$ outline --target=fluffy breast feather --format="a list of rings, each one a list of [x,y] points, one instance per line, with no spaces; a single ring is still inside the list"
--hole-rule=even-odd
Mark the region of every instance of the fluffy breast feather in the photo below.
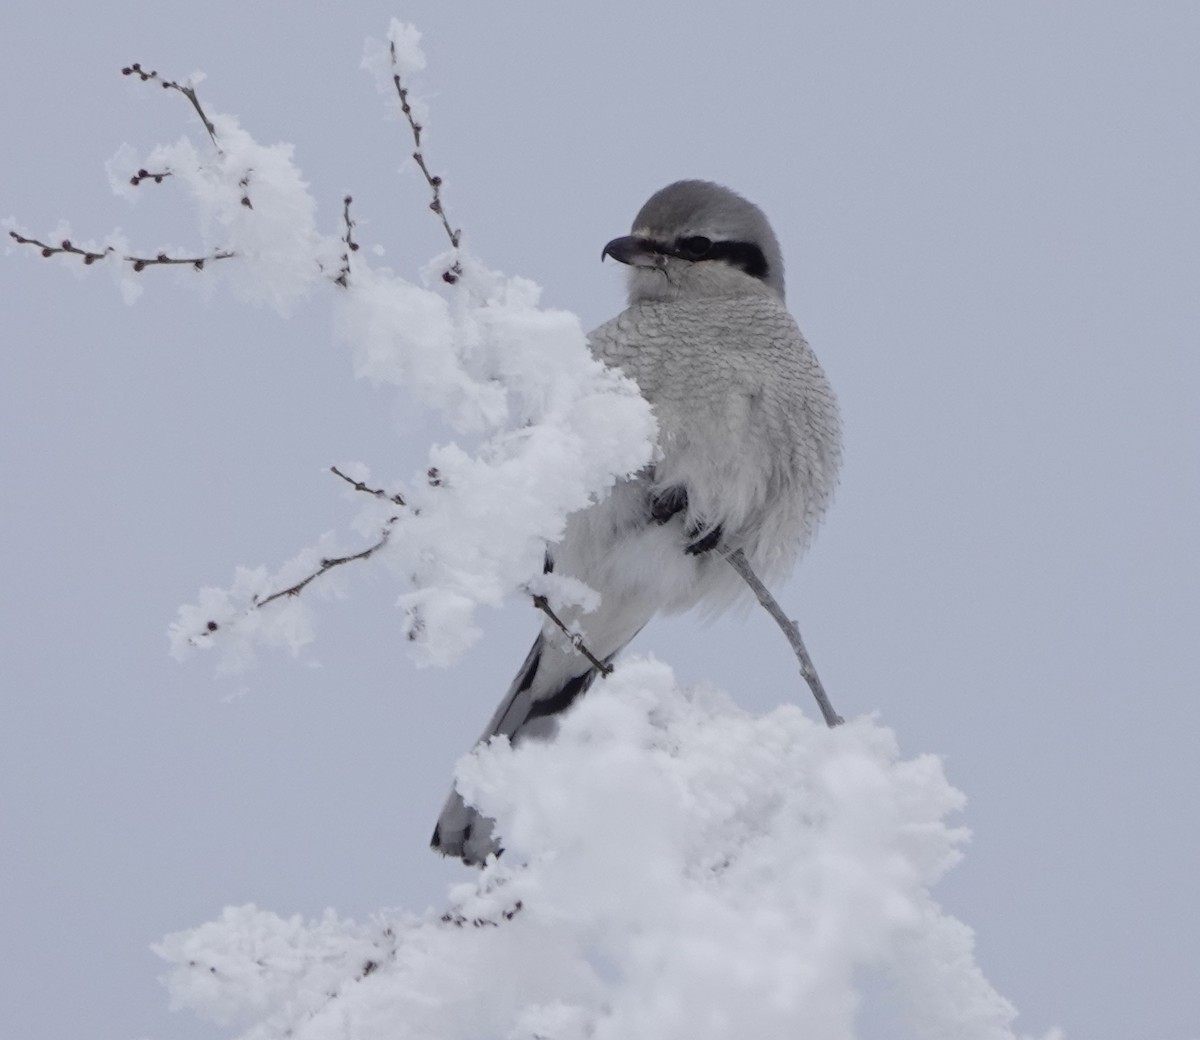
[[[811,537],[834,489],[840,457],[840,425],[835,398],[816,359],[787,310],[774,294],[636,303],[594,331],[588,339],[596,355],[634,379],[653,406],[659,425],[660,457],[652,477],[659,488],[683,484],[689,489],[689,523],[723,525],[727,543],[744,549],[767,574],[786,570]]]

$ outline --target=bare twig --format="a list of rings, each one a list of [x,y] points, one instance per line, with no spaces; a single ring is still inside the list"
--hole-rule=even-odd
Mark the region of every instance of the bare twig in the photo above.
[[[347,475],[336,466],[331,466],[329,471],[348,483],[357,491],[367,493],[379,498],[387,498],[391,501],[401,506],[405,506],[406,502],[399,493],[388,494],[385,490],[372,488],[361,481],[357,481]]]
[[[174,90],[183,95],[190,103],[199,117],[218,153],[225,154],[218,139],[214,123],[209,119],[200,102],[196,91],[193,86],[166,79],[154,70],[147,71],[137,62],[121,69],[123,75],[137,75],[143,82],[156,81],[165,89]],[[254,209],[248,191],[250,173],[248,172],[238,181],[243,193],[239,203],[245,207]],[[142,179],[153,178],[157,183],[161,183],[161,178],[170,175],[170,170],[155,174],[140,169],[137,175],[130,180],[136,187]]]
[[[353,201],[351,195],[346,195],[344,199],[343,220],[345,230],[342,240],[347,248],[342,255],[342,265],[334,282],[344,288],[348,287],[351,268],[350,263],[350,254],[359,250],[359,244],[353,239],[353,231],[355,224],[350,215],[350,206]]]
[[[291,597],[298,596],[308,584],[336,567],[360,560],[366,560],[386,544],[390,538],[391,530],[390,527],[384,529],[380,538],[376,543],[357,553],[348,556],[322,559],[319,568],[294,585],[271,594],[261,599],[255,597],[252,604],[256,608],[261,608],[276,600],[286,596]]]
[[[584,656],[593,667],[600,673],[602,677],[606,677],[612,673],[614,667],[609,663],[605,663],[596,658],[586,645],[580,633],[571,631],[550,606],[548,600],[544,595],[534,594],[532,598],[533,605],[548,617],[568,638],[575,649]]]
[[[187,98],[198,115],[218,152],[224,155],[217,138],[214,124],[207,116],[193,87],[165,79],[155,70],[146,70],[137,62],[121,69],[123,76],[137,75],[143,82],[156,81],[165,89],[175,90]],[[160,252],[153,256],[121,255],[120,260],[131,265],[134,271],[139,272],[151,266],[188,265],[201,272],[209,261],[228,259],[236,255],[233,251],[223,250],[206,256],[176,257]],[[109,246],[101,252],[80,248],[64,238],[59,245],[54,245],[10,231],[10,237],[17,242],[39,248],[43,258],[65,253],[79,256],[85,265],[91,265],[114,254],[114,250]],[[157,184],[174,174],[170,169],[151,171],[141,167],[129,180],[136,187],[146,180],[154,180]],[[242,190],[241,205],[253,209],[248,191],[251,174],[248,170],[238,183]]]
[[[207,262],[233,258],[236,254],[231,251],[221,251],[207,256],[195,257],[172,257],[164,253],[159,253],[152,257],[132,255],[121,255],[119,260],[131,264],[134,270],[139,272],[150,266],[187,265],[193,266],[197,270],[202,270]],[[57,254],[69,254],[81,257],[85,265],[89,265],[113,255],[114,250],[109,246],[102,252],[96,252],[75,246],[69,239],[63,239],[56,247],[38,239],[26,237],[10,229],[9,236],[18,243],[29,245],[39,248],[43,257],[50,257]]]
[[[800,665],[801,674],[811,689],[827,726],[832,728],[843,723],[844,719],[836,713],[831,704],[805,646],[796,622],[788,618],[772,595],[755,573],[741,549],[731,550],[721,550],[724,557],[750,587],[760,602],[787,637]]]
[[[398,95],[401,109],[409,124],[415,147],[412,157],[425,178],[433,194],[429,207],[438,217],[453,249],[457,251],[460,247],[461,229],[455,230],[448,220],[441,197],[442,177],[431,173],[422,152],[422,138],[423,126],[418,122],[408,99],[408,91],[401,79],[394,42],[389,42],[389,50],[393,74],[392,79]],[[443,280],[450,284],[456,283],[463,273],[461,261],[457,258],[442,274]]]
[[[121,69],[123,75],[137,75],[144,82],[154,80],[160,83],[163,88],[175,90],[187,98],[197,113],[210,137],[213,144],[221,151],[220,145],[217,138],[214,124],[209,120],[200,103],[194,88],[174,81],[166,80],[155,70],[145,71],[139,63],[133,63]]]
[[[391,516],[387,522],[388,526],[384,528],[378,541],[360,552],[341,557],[327,558],[322,559],[317,569],[295,584],[287,588],[279,590],[262,598],[254,597],[253,608],[261,608],[280,598],[297,596],[312,582],[334,568],[369,558],[387,543],[391,534],[391,525],[398,520],[400,516]],[[385,490],[368,487],[364,482],[354,480],[336,466],[331,466],[330,471],[359,491],[370,494],[378,498],[386,498],[400,506],[406,506],[405,500],[397,493],[389,495]]]
[[[106,248],[104,252],[98,253],[76,247],[69,240],[63,239],[59,246],[52,246],[40,240],[26,237],[11,229],[8,234],[16,243],[29,245],[40,248],[42,257],[50,257],[57,254],[67,253],[80,256],[86,265],[105,259],[113,250]]]
[[[130,179],[130,183],[134,186],[139,186],[142,181],[150,179],[154,180],[156,184],[161,184],[164,178],[174,176],[171,170],[149,171],[144,168],[140,168]]]
[[[378,541],[359,552],[340,557],[327,557],[322,559],[316,569],[295,584],[260,598],[256,595],[252,600],[250,610],[260,609],[281,598],[299,596],[308,585],[333,569],[350,563],[368,559],[389,542],[392,525],[400,519],[398,515],[389,517]],[[358,491],[366,493],[378,498],[386,498],[399,506],[406,507],[406,502],[399,493],[389,494],[383,490],[370,487],[363,482],[355,480],[335,466],[331,466],[330,471]],[[206,623],[206,634],[215,633],[220,627],[217,622],[211,620]]]

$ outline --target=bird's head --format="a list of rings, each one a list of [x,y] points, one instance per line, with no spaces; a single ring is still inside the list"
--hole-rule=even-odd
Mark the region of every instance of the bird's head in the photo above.
[[[631,234],[611,240],[601,253],[629,266],[629,302],[659,299],[675,299],[691,295],[722,295],[761,291],[764,285],[783,298],[784,290],[782,255],[775,235],[761,210],[738,194],[713,182],[683,179],[654,193],[635,217]]]

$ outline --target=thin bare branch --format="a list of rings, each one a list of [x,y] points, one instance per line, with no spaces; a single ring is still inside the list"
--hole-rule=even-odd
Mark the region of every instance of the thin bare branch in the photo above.
[[[613,666],[597,659],[586,645],[581,634],[573,631],[563,622],[550,606],[548,600],[544,595],[534,594],[532,598],[533,605],[548,617],[568,638],[575,649],[600,673],[602,677],[606,677],[612,673]]]
[[[355,480],[343,472],[336,466],[331,466],[329,471],[348,483],[357,491],[367,493],[379,498],[387,498],[394,503],[404,507],[407,503],[399,493],[388,494],[385,490],[370,487],[363,482]]]
[[[771,593],[757,576],[742,550],[722,550],[722,554],[754,592],[759,601],[784,633],[799,662],[801,673],[813,693],[827,726],[832,728],[843,723],[844,719],[836,713],[831,704],[805,646],[796,622],[788,618]]]
[[[148,71],[143,69],[140,63],[134,63],[121,69],[123,76],[136,75],[144,82],[153,80],[159,82],[164,89],[170,89],[178,92],[188,99],[205,127],[213,144],[221,151],[214,124],[209,119],[201,105],[195,90],[192,86],[184,85],[174,81],[167,80],[156,71],[152,70]]]
[[[203,270],[206,262],[233,258],[236,254],[231,251],[223,251],[204,257],[171,257],[166,254],[161,253],[152,258],[127,256],[122,259],[131,263],[135,271],[140,271],[149,266],[190,265],[197,270]]]
[[[321,559],[319,568],[294,585],[271,594],[261,599],[256,597],[253,602],[254,608],[261,608],[276,600],[286,596],[292,597],[297,596],[312,582],[334,568],[353,562],[367,559],[384,546],[389,540],[391,532],[390,527],[384,529],[380,538],[376,543],[357,553],[342,557]]]
[[[224,155],[224,151],[217,136],[215,126],[204,111],[194,87],[164,78],[156,70],[145,70],[138,62],[122,68],[121,73],[126,76],[137,75],[143,82],[156,81],[165,89],[173,90],[183,95],[189,102],[199,117],[218,153]],[[157,183],[161,183],[161,178],[170,175],[170,170],[155,174],[141,169],[131,180],[131,184],[138,185],[142,179],[153,178]],[[253,209],[248,190],[250,175],[249,171],[239,180],[239,186],[242,190],[241,205]]]
[[[368,559],[388,543],[391,533],[391,526],[401,518],[397,515],[389,517],[378,541],[359,552],[340,557],[327,557],[322,559],[316,569],[295,584],[262,597],[254,596],[250,609],[260,609],[281,598],[299,596],[307,586],[333,569],[351,563]],[[406,506],[404,499],[398,494],[389,495],[385,490],[372,488],[360,481],[356,481],[335,466],[331,466],[330,471],[359,491],[388,500],[400,506]],[[215,633],[220,627],[217,622],[209,620],[206,625],[207,634]]]
[[[130,179],[130,183],[134,186],[139,186],[142,181],[152,179],[157,184],[161,184],[164,178],[174,176],[171,170],[149,171],[144,168],[140,168]]]
[[[39,248],[43,257],[48,257],[65,253],[80,256],[85,264],[89,265],[104,259],[114,251],[110,248],[106,248],[103,252],[98,253],[76,247],[69,240],[65,239],[57,246],[53,246],[40,240],[26,237],[11,229],[8,234],[16,243],[29,245]]]
[[[344,234],[342,238],[346,248],[342,255],[342,264],[337,277],[332,280],[343,288],[348,288],[351,269],[350,262],[350,254],[359,250],[359,244],[353,239],[353,230],[356,225],[350,214],[350,208],[353,197],[347,194],[344,198],[343,218]]]
[[[461,229],[454,229],[448,219],[441,197],[442,178],[431,172],[423,155],[422,144],[423,126],[418,122],[408,99],[408,91],[401,79],[395,45],[392,41],[389,46],[394,85],[398,95],[401,109],[409,124],[415,147],[412,157],[426,180],[432,194],[429,208],[439,219],[454,251],[460,249]],[[456,283],[463,273],[461,261],[457,258],[442,274],[443,280],[450,284]]]
[[[132,255],[118,255],[121,261],[131,264],[134,270],[139,272],[151,266],[189,265],[202,271],[206,263],[235,257],[235,253],[231,251],[220,251],[206,256],[192,257],[173,257],[161,252],[152,257]],[[9,235],[15,242],[39,248],[43,257],[50,257],[60,253],[80,256],[86,266],[114,255],[114,250],[108,246],[102,253],[77,247],[69,239],[64,239],[56,246],[37,239],[24,236],[15,231],[10,230]]]

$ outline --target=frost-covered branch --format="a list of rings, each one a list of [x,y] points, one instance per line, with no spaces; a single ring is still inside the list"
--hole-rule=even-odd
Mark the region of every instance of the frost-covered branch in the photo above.
[[[385,529],[380,538],[376,543],[356,553],[339,557],[321,559],[317,569],[290,587],[278,591],[261,598],[255,598],[254,603],[255,608],[261,608],[281,598],[298,596],[310,583],[337,567],[350,563],[368,559],[377,551],[386,545],[390,536],[390,530]]]
[[[215,125],[207,116],[199,100],[194,87],[163,78],[157,71],[152,70],[148,71],[143,69],[139,62],[122,68],[121,73],[126,76],[137,75],[143,82],[156,81],[165,89],[175,90],[187,98],[195,110],[206,130],[214,146],[220,149]]]
[[[47,258],[60,254],[78,255],[86,266],[118,254],[120,260],[129,264],[136,273],[150,266],[164,266],[179,265],[190,266],[199,271],[204,269],[207,262],[232,258],[235,254],[228,251],[221,251],[206,256],[192,257],[174,257],[161,252],[152,257],[119,254],[110,246],[99,252],[77,246],[68,239],[61,240],[57,246],[21,234],[14,230],[9,230],[9,236],[19,244],[28,245],[39,248],[42,256]]]
[[[377,498],[386,498],[390,501],[401,506],[407,505],[400,493],[389,493],[383,489],[370,487],[364,482],[353,478],[342,471],[336,466],[331,466],[329,471],[351,485],[355,490],[369,494]]]
[[[284,599],[297,597],[312,583],[337,568],[352,563],[368,560],[386,545],[390,537],[393,524],[401,518],[397,514],[388,518],[376,542],[361,551],[334,556],[322,556],[310,571],[286,587],[263,593],[255,592],[250,595],[248,609],[255,612]],[[371,487],[363,481],[354,479],[336,466],[331,466],[329,470],[356,490],[405,508],[406,503],[402,495]],[[201,645],[197,640],[208,639],[222,629],[223,623],[209,617],[187,638],[192,646]]]
[[[758,577],[741,549],[731,550],[722,550],[722,554],[734,569],[754,592],[760,603],[784,633],[799,663],[802,676],[808,684],[817,702],[825,723],[831,728],[842,724],[844,720],[833,708],[801,636],[797,622],[788,618],[774,597]]]
[[[480,916],[468,917],[457,911],[450,911],[443,913],[440,919],[442,923],[449,924],[459,928],[464,928],[469,925],[474,928],[484,928],[499,927],[502,921],[511,921],[524,909],[522,901],[518,900],[506,909],[502,909],[494,916]]]
[[[441,198],[442,178],[431,173],[424,156],[422,141],[423,124],[419,121],[409,100],[408,89],[404,86],[401,75],[402,64],[397,48],[397,40],[394,35],[389,41],[389,55],[393,82],[401,110],[407,120],[414,142],[413,158],[424,177],[432,193],[429,209],[437,215],[455,253],[460,249],[462,229],[454,230],[449,221]],[[463,273],[460,259],[456,255],[455,259],[442,273],[441,278],[450,285],[456,283]]]
[[[272,189],[286,182],[289,207],[312,208],[300,175],[278,149],[268,154],[227,116],[210,114],[225,157],[214,167],[171,150],[158,150],[139,168],[218,177],[227,202],[223,220],[255,236],[257,251],[245,250],[243,261],[257,271],[294,271],[297,291],[312,284],[308,272],[317,267],[342,289],[335,304],[339,335],[353,346],[356,374],[403,389],[408,409],[415,403],[434,409],[460,434],[458,443],[434,447],[424,471],[396,497],[368,479],[365,470],[334,470],[365,499],[354,527],[375,540],[364,550],[348,551],[332,539],[302,552],[273,575],[262,569],[238,569],[229,589],[203,589],[198,603],[182,608],[172,631],[173,652],[183,654],[193,647],[222,647],[224,668],[251,661],[254,644],[281,644],[297,651],[312,638],[308,609],[300,604],[319,577],[322,588],[350,562],[368,560],[399,576],[412,590],[399,596],[409,643],[427,662],[447,663],[479,636],[472,615],[479,605],[498,605],[540,571],[545,545],[559,540],[567,514],[602,496],[615,480],[646,465],[654,442],[654,418],[634,384],[594,359],[574,315],[540,309],[536,285],[489,270],[463,250],[461,234],[446,219],[440,178],[431,172],[425,153],[427,113],[410,90],[424,62],[415,30],[394,22],[386,42],[368,45],[364,63],[406,122],[415,146],[414,158],[453,252],[431,264],[432,284],[425,288],[372,265],[359,246],[350,197],[343,198],[340,233],[323,239],[306,230],[304,241],[275,244],[285,229],[263,225],[274,216]],[[236,214],[233,183],[252,167],[256,183],[255,211]],[[219,191],[194,195],[204,208]]]
[[[161,77],[157,71],[145,71],[139,63],[134,63],[121,69],[123,76],[136,75],[144,82],[157,80],[163,88],[176,91],[184,96],[190,103],[198,115],[218,153],[223,155],[224,151],[218,137],[215,124],[207,115],[199,100],[195,87],[189,84],[184,84]],[[152,178],[160,184],[162,177],[169,176],[171,171],[160,173],[148,173],[143,167],[130,180],[131,185],[137,186],[143,179]],[[239,181],[239,187],[243,190],[240,202],[242,206],[252,209],[253,205],[247,191],[250,177],[248,171]]]
[[[533,605],[550,619],[568,638],[573,648],[579,653],[605,678],[613,672],[613,666],[598,659],[587,646],[581,633],[570,628],[551,607],[548,598],[544,595],[534,593],[532,597]]]
[[[256,595],[252,601],[253,609],[259,609],[282,598],[299,596],[309,584],[334,568],[349,563],[368,559],[388,542],[391,531],[390,526],[383,530],[380,540],[363,551],[335,558],[323,558],[317,568],[292,585],[261,597]],[[529,591],[533,605],[555,624],[568,638],[573,648],[605,677],[612,673],[613,665],[598,659],[587,646],[581,633],[570,628],[554,610],[545,594]],[[348,475],[336,466],[331,466],[330,471],[348,484],[356,491],[389,501],[403,507],[406,503],[402,495],[369,485]],[[440,483],[440,477],[435,468],[427,472],[427,479],[433,487]],[[204,633],[210,634],[219,630],[219,624],[211,619],[204,624]],[[390,517],[388,523],[394,523],[400,517]]]
[[[114,191],[132,198],[130,191],[149,179],[160,185],[168,177],[180,184],[200,209],[205,237],[216,239],[205,252],[167,248],[152,251],[132,249],[118,230],[108,234],[102,243],[80,243],[63,223],[52,235],[34,237],[7,220],[12,241],[37,248],[43,257],[79,257],[85,266],[140,272],[151,266],[188,266],[200,272],[212,261],[239,258],[239,277],[231,283],[236,294],[270,304],[283,313],[319,277],[334,266],[330,242],[315,232],[312,218],[313,202],[302,182],[291,179],[290,146],[262,147],[239,127],[235,118],[206,110],[193,85],[170,80],[135,63],[122,69],[122,73],[182,94],[196,112],[208,135],[208,143],[200,150],[186,138],[173,145],[157,147],[144,161],[134,157],[134,150],[124,145],[108,166]],[[133,303],[142,290],[132,278],[116,276],[127,302]],[[121,261],[116,264],[99,264],[105,260]]]
[[[333,282],[343,288],[348,288],[351,269],[350,262],[350,255],[360,249],[359,244],[354,240],[353,231],[356,225],[350,214],[350,207],[353,201],[352,196],[346,195],[343,200],[343,220],[344,232],[342,238],[345,248],[342,257],[342,263],[338,275]]]

